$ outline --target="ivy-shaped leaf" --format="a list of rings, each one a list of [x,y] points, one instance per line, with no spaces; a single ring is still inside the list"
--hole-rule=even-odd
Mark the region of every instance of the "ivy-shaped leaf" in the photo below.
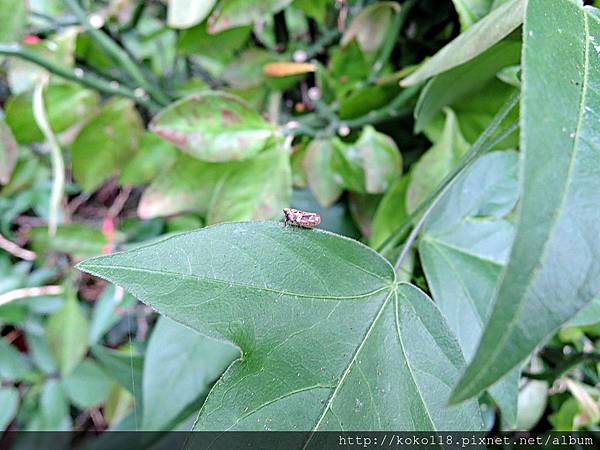
[[[323,231],[300,229],[272,222],[248,222],[223,224],[172,237],[155,244],[122,253],[94,258],[79,265],[80,269],[122,285],[137,297],[167,316],[207,336],[232,342],[241,350],[241,358],[235,361],[213,388],[202,409],[195,430],[253,430],[259,427],[269,430],[481,430],[482,422],[477,403],[473,401],[452,408],[446,405],[452,384],[463,370],[464,361],[459,347],[439,311],[426,295],[414,287],[397,281],[393,269],[384,258],[358,242]]]
[[[421,262],[433,297],[447,321],[449,326],[456,335],[467,360],[472,358],[491,310],[496,285],[502,270],[508,259],[508,253],[514,237],[514,225],[504,218],[513,208],[518,198],[517,164],[518,158],[516,152],[495,152],[479,158],[447,193],[428,220],[419,247]],[[516,426],[518,385],[520,368],[518,367],[489,390],[501,409],[503,420],[512,427]]]

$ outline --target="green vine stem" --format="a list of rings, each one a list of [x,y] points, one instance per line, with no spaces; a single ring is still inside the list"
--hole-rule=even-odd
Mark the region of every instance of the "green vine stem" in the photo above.
[[[128,53],[122,48],[106,34],[92,25],[89,20],[87,14],[81,7],[76,0],[65,0],[66,4],[90,35],[98,44],[102,48],[118,63],[145,92],[158,103],[162,106],[168,105],[172,100],[159,89],[151,84],[144,76],[138,64],[132,60]]]
[[[78,73],[47,60],[35,53],[17,44],[0,44],[0,55],[11,56],[25,60],[44,68],[53,74],[96,90],[104,94],[121,96],[130,98],[151,111],[157,111],[161,106],[141,93],[141,95],[115,81],[110,81],[91,75],[83,69],[75,69],[81,71]]]

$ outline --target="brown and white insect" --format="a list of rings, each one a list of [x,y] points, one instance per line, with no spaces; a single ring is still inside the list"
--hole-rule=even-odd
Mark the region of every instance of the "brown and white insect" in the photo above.
[[[306,228],[311,228],[316,226],[321,223],[321,219],[318,213],[307,212],[294,209],[290,208],[283,208],[284,218],[284,226],[290,224]]]

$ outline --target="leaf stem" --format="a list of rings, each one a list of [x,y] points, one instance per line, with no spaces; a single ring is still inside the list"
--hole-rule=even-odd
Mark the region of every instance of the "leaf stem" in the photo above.
[[[97,76],[91,76],[87,72],[80,68],[76,69],[82,72],[77,73],[43,58],[37,54],[17,44],[0,44],[0,55],[17,57],[35,64],[58,76],[96,90],[104,94],[121,96],[133,99],[134,101],[152,111],[157,110],[160,106],[143,95],[139,95],[115,81],[108,81]]]
[[[55,236],[58,222],[59,209],[63,194],[65,181],[65,167],[61,149],[48,121],[44,105],[43,92],[49,78],[45,76],[36,84],[33,95],[33,114],[36,122],[43,134],[50,147],[53,179],[52,184],[49,210],[48,229],[49,236]]]
[[[28,261],[32,261],[36,259],[37,255],[33,252],[22,248],[13,242],[7,239],[0,234],[0,248],[17,257]]]
[[[158,103],[162,106],[165,106],[171,102],[170,98],[147,80],[140,69],[139,64],[133,61],[127,52],[105,33],[99,29],[95,28],[90,22],[86,12],[82,9],[77,0],[65,0],[66,4],[90,35],[98,44],[102,48],[120,65],[145,92]]]

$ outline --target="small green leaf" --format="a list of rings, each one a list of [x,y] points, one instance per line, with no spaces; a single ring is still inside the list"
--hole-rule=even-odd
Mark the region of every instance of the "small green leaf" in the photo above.
[[[332,168],[341,179],[341,185],[345,188],[354,192],[373,194],[384,193],[395,179],[401,174],[402,168],[401,155],[394,141],[388,136],[375,130],[372,126],[366,126],[360,137],[354,144],[346,145],[340,143],[333,146]]]
[[[10,129],[0,115],[0,185],[8,184],[17,161],[18,151],[17,144],[13,135]]]
[[[13,42],[18,42],[21,38],[27,21],[26,10],[26,3],[21,0],[0,0],[0,43]],[[4,428],[0,426],[0,430]]]
[[[332,167],[332,159],[335,145],[343,145],[340,141],[334,138],[326,140],[322,139],[316,139],[311,142],[307,148],[303,163],[309,187],[315,197],[321,206],[326,207],[331,206],[341,195],[343,191],[337,179]]]
[[[163,172],[169,168],[176,159],[177,155],[176,149],[168,142],[149,132],[144,132],[139,139],[139,146],[135,155],[128,161],[124,163],[118,181],[122,184],[144,184],[154,180]]]
[[[270,14],[275,13],[285,8],[291,4],[293,0],[221,0],[216,10],[209,19],[209,33],[216,33],[223,30],[242,25],[246,25],[263,20],[264,16]]]
[[[413,167],[411,173],[411,180],[407,192],[407,197],[406,204],[408,213],[411,213],[434,191],[436,186],[443,180],[444,176],[454,168],[468,148],[468,144],[465,140],[459,128],[456,116],[452,110],[446,108],[446,120],[442,134],[439,139],[419,160]]]
[[[48,231],[47,227],[34,227],[29,230],[29,236],[32,242],[32,248],[37,252],[42,253],[50,251],[65,253],[69,254],[80,260],[84,258],[100,254],[104,247],[108,243],[106,238],[100,230],[81,224],[72,223],[58,226],[56,233],[53,237],[48,236]]]
[[[68,295],[62,307],[53,314],[48,320],[46,330],[46,337],[50,351],[62,375],[66,375],[70,373],[84,357],[88,349],[88,323],[79,303],[74,295]]]
[[[103,107],[99,115],[94,118],[84,126],[73,143],[71,150],[73,173],[75,180],[88,192],[93,191],[109,178],[120,171],[126,162],[135,154],[143,128],[143,124],[132,100],[121,98],[111,98]]]
[[[19,392],[16,387],[9,386],[4,387],[0,387],[0,405],[3,405],[0,409],[0,431],[5,430],[15,416],[17,412],[19,404]]]
[[[387,261],[368,248],[352,240],[318,230],[298,229],[271,222],[247,222],[222,224],[175,236],[154,244],[123,253],[94,258],[80,264],[78,268],[118,283],[165,315],[205,335],[234,343],[243,353],[214,386],[200,413],[195,430],[246,430],[260,428],[276,430],[405,429],[434,430],[481,430],[482,422],[477,403],[473,401],[452,409],[445,406],[451,385],[461,372],[464,362],[458,345],[433,302],[414,286],[396,282],[394,271]]]
[[[406,203],[408,188],[410,184],[410,175],[405,175],[395,181],[381,200],[373,218],[372,231],[370,242],[371,247],[377,248],[381,246],[385,240],[407,220],[409,216]]]
[[[82,410],[96,406],[105,401],[108,395],[112,382],[106,373],[91,359],[86,359],[76,366],[71,373],[65,376],[62,380],[62,384],[67,396],[73,404]]]
[[[192,28],[184,30],[179,34],[177,45],[178,52],[186,55],[193,54],[219,57],[223,58],[225,55],[229,55],[238,50],[246,43],[252,31],[252,27],[246,26],[231,28],[215,34],[208,34],[206,23],[203,23]]]
[[[356,87],[358,83],[362,83],[367,78],[371,68],[359,46],[355,39],[344,47],[338,48],[331,53],[331,58],[329,62],[327,72],[321,71],[325,73],[338,99],[342,98],[349,92]],[[327,99],[325,94],[324,99]]]
[[[149,341],[144,368],[143,389],[144,404],[143,419],[143,429],[148,430],[163,430],[190,404],[207,395],[210,386],[234,360],[240,357],[239,351],[230,345],[210,339],[197,333],[190,329],[170,320],[162,316],[157,323]]]
[[[274,137],[275,129],[244,101],[237,97],[223,92],[206,91],[186,98],[169,106],[154,117],[150,125],[151,131],[196,158],[207,161],[218,162],[251,158],[261,152]]]
[[[69,412],[69,406],[60,380],[54,379],[49,379],[44,383],[39,402],[39,406],[34,417],[27,426],[25,431],[70,431],[72,426],[71,418]]]
[[[0,380],[13,381],[17,382],[23,380],[29,379],[31,377],[32,373],[31,367],[25,355],[20,352],[13,346],[7,343],[4,339],[0,339],[0,360],[3,362],[0,365]]]
[[[143,355],[140,355],[129,349],[115,350],[100,346],[95,346],[90,349],[92,354],[105,372],[115,379],[124,388],[135,396],[141,406],[142,384],[142,376],[144,361]]]
[[[513,0],[497,8],[485,17],[456,38],[438,52],[414,72],[402,81],[403,86],[415,85],[429,78],[465,63],[479,55],[502,40],[522,24],[526,0]]]
[[[279,217],[283,208],[289,205],[292,190],[291,175],[289,156],[283,148],[277,147],[251,160],[238,164],[219,180],[212,196],[207,216],[207,224],[213,224],[227,221],[246,220],[261,220]]]
[[[521,149],[523,156],[521,199],[517,220],[517,230],[510,259],[496,292],[494,307],[475,356],[454,392],[452,401],[457,402],[476,395],[519,364],[544,340],[596,297],[600,291],[600,261],[595,256],[600,250],[597,237],[600,233],[600,147],[595,126],[600,103],[600,59],[594,44],[595,36],[600,36],[600,20],[569,0],[529,0],[524,32],[523,80],[521,114]],[[569,32],[555,32],[563,28]]]
[[[83,122],[97,112],[99,99],[97,93],[84,89],[75,84],[53,82],[44,91],[45,109],[51,128],[56,134],[66,130],[72,126]],[[32,93],[28,92],[9,98],[5,106],[6,122],[11,129],[17,142],[24,144],[42,141],[44,137],[37,125],[33,115],[32,104]]]
[[[355,16],[341,38],[341,44],[346,45],[355,39],[364,53],[369,53],[378,50],[384,41],[394,13],[397,13],[400,8],[397,3],[389,1],[385,1],[372,4],[361,10],[359,14]]]
[[[167,21],[168,26],[175,28],[189,28],[203,21],[210,13],[217,1],[215,0],[168,0]]]

